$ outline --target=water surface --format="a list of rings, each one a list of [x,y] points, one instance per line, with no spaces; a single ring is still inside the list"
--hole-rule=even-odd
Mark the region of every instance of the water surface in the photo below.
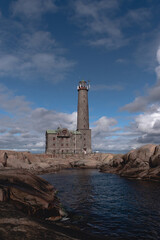
[[[112,174],[101,173],[96,170],[64,170],[58,173],[41,176],[55,186],[59,190],[58,195],[63,205],[73,216],[72,223],[77,225],[82,229],[89,233],[117,238],[130,239],[143,239],[147,240],[152,239],[156,240],[160,238],[160,183],[158,182],[132,180],[120,177],[120,176]]]

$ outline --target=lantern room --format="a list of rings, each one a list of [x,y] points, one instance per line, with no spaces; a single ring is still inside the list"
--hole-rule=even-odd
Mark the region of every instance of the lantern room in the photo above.
[[[80,90],[87,90],[88,91],[90,87],[90,86],[86,81],[82,80],[83,81],[80,81],[78,86],[77,87],[78,92]]]

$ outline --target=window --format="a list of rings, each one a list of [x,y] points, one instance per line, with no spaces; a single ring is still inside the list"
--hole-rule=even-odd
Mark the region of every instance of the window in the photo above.
[[[68,143],[66,145],[68,148]]]
[[[55,137],[53,137],[53,140],[55,140]]]
[[[87,138],[84,138],[84,142],[86,139]]]
[[[62,132],[65,136],[67,134],[67,130],[63,130]]]
[[[55,146],[55,144],[52,145]]]
[[[63,144],[60,145],[63,146]]]
[[[86,133],[83,134],[86,135]]]
[[[85,124],[84,127],[85,129]]]

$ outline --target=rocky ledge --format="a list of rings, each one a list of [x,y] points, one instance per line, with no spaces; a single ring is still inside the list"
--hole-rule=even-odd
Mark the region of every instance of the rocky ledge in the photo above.
[[[160,180],[160,145],[149,144],[136,149],[131,151],[125,154],[97,153],[87,154],[58,154],[54,155],[50,154],[32,154],[28,152],[20,152],[0,150],[0,169],[23,169],[27,170],[31,173],[40,174],[58,171],[62,169],[73,168],[80,168],[82,169],[87,168],[100,169],[100,171],[105,172],[120,174],[122,176],[133,178],[146,179]]]
[[[60,222],[56,222],[59,220],[66,214],[61,207],[59,200],[56,195],[56,191],[53,186],[46,181],[39,177],[35,176],[27,171],[26,170],[14,169],[7,170],[5,169],[0,170],[0,240],[19,240],[23,239],[28,240],[36,240],[34,239],[42,240],[46,239],[49,240],[53,239],[60,240],[76,240],[81,239],[85,240],[90,239],[101,239],[96,237],[88,235],[82,232],[74,226],[65,225]]]
[[[37,174],[41,174],[50,172],[54,172],[58,171],[62,169],[73,168],[98,168],[107,161],[112,158],[113,158],[114,154],[104,153],[82,154],[34,154],[27,152],[18,152],[6,150],[0,150],[0,169],[23,169],[27,170],[32,173]]]
[[[100,166],[100,171],[104,172],[120,174],[118,175],[122,176],[132,178],[147,180],[151,179],[154,180],[160,180],[160,145],[157,145],[149,144],[134,150],[132,150],[126,154],[117,154],[113,156],[113,158],[108,161]]]
[[[46,181],[41,178],[34,175],[25,170],[13,169],[8,170],[0,170],[0,202],[9,202],[16,206],[19,209],[25,212],[29,215],[45,218],[52,219],[60,219],[63,214],[60,204],[59,200],[56,195],[56,191],[53,186]]]

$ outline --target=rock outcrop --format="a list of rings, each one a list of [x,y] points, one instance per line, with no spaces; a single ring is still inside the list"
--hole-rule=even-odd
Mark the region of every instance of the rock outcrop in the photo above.
[[[7,202],[0,202],[0,240],[56,240],[102,240],[104,239],[102,238],[94,235],[94,236],[87,234],[76,227],[72,225],[66,225],[66,226],[62,223],[58,222],[58,223],[47,221],[35,218],[33,218],[18,210],[16,209],[14,205]],[[104,240],[109,239],[111,238],[105,237]]]
[[[66,225],[62,222],[58,222],[55,220],[60,220],[64,216],[66,216],[66,214],[62,208],[58,199],[56,196],[56,191],[53,186],[46,181],[41,178],[34,175],[25,170],[15,169],[8,169],[4,168],[3,170],[0,170],[0,240],[19,240],[23,239],[30,240],[36,240],[34,239],[42,240],[46,239],[51,240],[51,239],[62,240],[87,240],[100,239],[85,233],[73,225]]]
[[[63,156],[58,155],[56,156],[49,154],[33,154],[29,152],[18,152],[5,150],[0,150],[0,169],[4,168],[11,169],[25,169],[33,173],[39,174],[45,172],[45,173],[58,171],[63,168],[69,168],[71,167],[70,163],[70,159]]]
[[[45,218],[50,218],[54,219],[61,218],[62,212],[58,198],[56,196],[56,191],[53,186],[46,181],[41,178],[34,175],[24,170],[14,170],[12,169],[8,170],[0,170],[0,202],[12,202],[15,206],[28,214]]]
[[[148,144],[137,149],[133,150],[132,150],[126,154],[122,155],[116,154],[107,164],[103,164],[100,168],[100,171],[105,172],[107,172],[119,174],[122,176],[133,178],[146,179],[151,179],[160,180],[160,146],[157,146],[152,144]]]
[[[54,155],[50,154],[34,154],[27,152],[18,152],[5,150],[0,150],[0,169],[4,169],[2,168],[9,169],[25,169],[29,171],[30,172],[37,174],[41,174],[49,172],[53,172],[58,171],[62,169],[73,168],[99,168],[102,164],[107,163],[112,159],[115,154],[105,153],[80,154],[58,154]]]
[[[25,169],[32,173],[39,174],[58,171],[62,169],[72,168],[76,168],[99,169],[103,172],[107,172],[119,174],[126,177],[138,178],[159,179],[159,175],[160,159],[160,145],[149,144],[136,149],[131,151],[125,154],[97,153],[87,154],[58,154],[54,155],[50,154],[32,154],[28,152],[20,152],[8,151],[0,150],[0,169]]]

